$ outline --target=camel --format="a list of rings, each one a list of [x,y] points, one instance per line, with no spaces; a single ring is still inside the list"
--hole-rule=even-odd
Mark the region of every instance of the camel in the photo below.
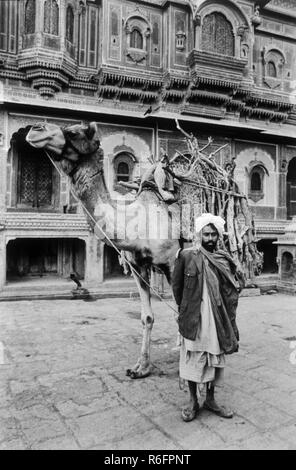
[[[90,223],[98,238],[102,241],[116,248],[119,253],[124,253],[123,261],[129,265],[138,288],[141,302],[141,319],[143,332],[141,352],[136,364],[126,372],[133,379],[146,377],[151,373],[152,367],[150,359],[150,352],[151,334],[154,321],[154,315],[151,305],[150,277],[152,268],[162,272],[170,285],[175,258],[178,251],[182,246],[182,229],[180,219],[180,204],[176,203],[169,204],[162,199],[160,194],[149,185],[142,185],[134,201],[127,205],[123,204],[116,206],[111,198],[105,182],[103,163],[103,151],[100,145],[99,131],[95,123],[76,125],[70,126],[63,129],[55,125],[46,123],[42,124],[38,123],[29,130],[25,140],[35,148],[44,149],[57,167],[69,176],[76,195],[82,203]],[[167,167],[179,184],[177,190],[178,196],[187,180],[182,182],[182,174],[178,175]],[[252,231],[249,219],[249,226],[244,232],[243,237]],[[209,158],[211,167],[215,166],[214,161]],[[196,145],[196,141],[189,138],[191,144]],[[196,166],[195,160],[190,168]],[[192,234],[186,238],[192,238]]]

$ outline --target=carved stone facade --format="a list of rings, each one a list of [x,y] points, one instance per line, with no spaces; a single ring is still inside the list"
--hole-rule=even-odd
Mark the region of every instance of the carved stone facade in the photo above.
[[[17,150],[12,139],[20,129],[39,121],[54,122],[62,126],[84,120],[96,120],[100,127],[108,186],[113,199],[133,199],[134,195],[122,189],[118,182],[127,178],[139,178],[148,166],[151,153],[157,157],[161,147],[174,157],[178,151],[186,153],[186,144],[175,128],[174,119],[178,118],[182,126],[206,142],[210,134],[214,139],[212,151],[220,144],[230,144],[216,159],[221,165],[236,161],[236,177],[242,190],[247,194],[257,222],[257,239],[272,243],[283,230],[287,220],[296,214],[296,85],[296,31],[295,2],[279,0],[47,0],[1,0],[0,7],[0,99],[3,103],[0,113],[0,259],[0,289],[6,281],[6,256],[10,254],[7,245],[15,239],[65,240],[53,249],[61,260],[70,249],[85,253],[85,279],[90,282],[102,281],[104,277],[104,246],[97,243],[85,224],[81,209],[70,194],[68,180],[57,175],[46,160],[42,163],[37,154]],[[82,240],[85,245],[82,251],[71,240]]]

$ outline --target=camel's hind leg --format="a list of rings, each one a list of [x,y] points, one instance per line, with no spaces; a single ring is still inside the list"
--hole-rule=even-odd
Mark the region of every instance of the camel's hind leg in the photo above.
[[[139,278],[134,272],[133,274],[134,278],[138,287],[140,296],[141,304],[141,319],[143,327],[143,336],[142,341],[141,354],[137,362],[133,368],[127,370],[127,375],[134,379],[139,378],[143,378],[151,374],[150,351],[151,334],[152,330],[154,321],[154,315],[151,306],[151,299],[150,288],[142,281]],[[149,274],[148,269],[145,268],[140,271],[141,275],[150,286]]]

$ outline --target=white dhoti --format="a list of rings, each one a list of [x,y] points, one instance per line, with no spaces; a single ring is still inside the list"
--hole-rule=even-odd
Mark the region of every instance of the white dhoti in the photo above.
[[[203,295],[201,305],[201,321],[199,330],[194,341],[189,340],[185,338],[181,337],[180,362],[180,377],[185,380],[195,382],[199,384],[203,384],[209,382],[214,382],[215,385],[219,385],[223,379],[225,363],[225,356],[219,345],[216,327],[207,286],[206,275],[204,275],[203,290]]]

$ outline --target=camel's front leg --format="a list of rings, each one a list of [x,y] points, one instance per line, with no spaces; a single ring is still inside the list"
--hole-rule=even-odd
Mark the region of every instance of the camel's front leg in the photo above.
[[[137,362],[133,368],[127,370],[127,375],[134,379],[139,378],[143,378],[151,374],[150,354],[150,350],[151,334],[153,326],[154,320],[154,316],[153,312],[151,308],[151,300],[150,289],[145,283],[141,282],[137,275],[133,274],[139,291],[141,303],[141,319],[143,327],[143,334],[142,343],[141,354]],[[149,277],[145,270],[145,274],[141,270],[141,274],[147,283],[149,283]]]

